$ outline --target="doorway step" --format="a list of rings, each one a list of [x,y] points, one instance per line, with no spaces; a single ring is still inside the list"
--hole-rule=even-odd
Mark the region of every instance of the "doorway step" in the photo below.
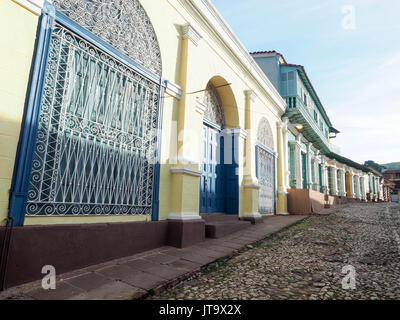
[[[247,228],[252,225],[250,221],[245,221],[239,220],[238,215],[231,215],[220,213],[211,213],[207,214],[200,214],[205,221],[205,236],[208,238],[220,238],[233,233]]]

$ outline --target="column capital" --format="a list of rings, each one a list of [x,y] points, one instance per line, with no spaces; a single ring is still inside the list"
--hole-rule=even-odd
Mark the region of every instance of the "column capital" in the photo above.
[[[296,137],[296,142],[301,143],[301,140],[303,136],[300,132]]]
[[[287,133],[288,131],[288,127],[289,119],[287,117],[283,117],[281,122],[278,123],[280,124],[278,124],[280,128],[281,128],[283,133]]]
[[[252,90],[248,89],[250,90],[245,90],[244,93],[246,98],[252,100],[250,101],[255,102],[256,98],[258,97],[256,93]]]
[[[168,80],[165,80],[166,86],[166,93],[173,97],[177,98],[178,100],[181,99],[182,95],[182,91],[183,91],[181,87],[175,83]]]
[[[291,145],[296,147],[296,146],[300,148],[301,147],[301,143],[300,143],[296,140],[290,140],[288,143]]]
[[[15,0],[13,1],[27,9],[33,13],[37,15],[40,15],[42,11],[44,4],[44,0]]]
[[[235,134],[246,140],[248,136],[248,131],[241,128],[227,128],[222,131],[223,133],[235,135]]]
[[[184,39],[188,38],[189,39],[197,46],[199,42],[202,38],[201,34],[190,24],[188,23],[181,26],[182,30],[182,38]]]
[[[258,180],[255,176],[248,175],[243,178],[243,187],[246,188],[253,189],[257,189],[257,191],[260,187]]]
[[[197,111],[200,115],[204,115],[205,111],[207,107],[199,97],[196,97],[195,107],[196,113]]]
[[[288,125],[289,121],[289,118],[287,117],[282,117],[282,120],[285,125]]]
[[[336,167],[337,169],[336,164],[327,164],[327,168],[328,167],[336,169]]]

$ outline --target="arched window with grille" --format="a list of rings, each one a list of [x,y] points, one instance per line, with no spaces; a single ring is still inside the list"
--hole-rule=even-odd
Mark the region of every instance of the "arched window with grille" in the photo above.
[[[157,133],[160,126],[160,98],[163,88],[161,81],[161,55],[155,32],[145,11],[137,0],[54,0],[52,4],[46,4],[41,20],[42,27],[39,37],[32,91],[20,144],[29,151],[20,152],[15,181],[15,189],[27,194],[22,203],[24,214],[37,216],[64,215],[110,215],[123,214],[154,215],[154,201],[157,196],[159,146],[160,142]],[[21,208],[21,200],[15,196],[10,212],[16,214],[16,207]],[[32,137],[29,144],[27,135]],[[21,170],[26,172],[21,178]]]
[[[271,128],[267,119],[264,116],[260,121],[258,126],[257,133],[256,160],[257,176],[260,188],[259,191],[259,212],[262,214],[274,214],[276,205],[275,196],[275,163],[274,142]]]

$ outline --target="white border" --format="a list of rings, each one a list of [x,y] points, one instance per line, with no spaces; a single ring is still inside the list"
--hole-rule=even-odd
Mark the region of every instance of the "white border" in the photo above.
[[[14,2],[20,5],[37,15],[40,15],[44,4],[44,0],[11,0]],[[1,0],[3,1],[5,0]]]

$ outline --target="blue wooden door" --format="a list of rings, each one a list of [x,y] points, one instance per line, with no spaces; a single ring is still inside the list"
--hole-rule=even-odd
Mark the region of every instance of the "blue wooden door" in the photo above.
[[[239,197],[238,166],[238,144],[239,142],[237,136],[231,135],[225,135],[222,146],[223,150],[224,158],[223,170],[224,178],[224,187],[223,191],[224,197],[224,212],[228,214],[232,214],[239,215]]]
[[[200,193],[200,212],[204,213],[211,212],[224,212],[224,188],[223,179],[224,175],[223,156],[223,152],[220,151],[223,147],[223,139],[219,131],[204,124],[203,129],[202,163],[202,169],[203,173],[201,178]]]

